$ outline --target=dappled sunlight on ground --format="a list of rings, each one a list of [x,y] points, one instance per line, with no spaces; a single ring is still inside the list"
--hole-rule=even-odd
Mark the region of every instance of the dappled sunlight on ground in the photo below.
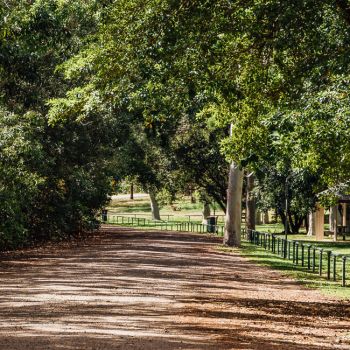
[[[216,251],[217,238],[172,232],[145,232],[131,229],[106,226],[101,234],[77,247],[28,251],[25,255],[3,258],[0,267],[0,349],[7,349],[273,349],[285,350],[294,349],[350,349],[350,304],[345,301],[333,301],[312,290],[308,290],[293,280],[282,278],[279,273],[251,263],[237,254],[227,254]]]

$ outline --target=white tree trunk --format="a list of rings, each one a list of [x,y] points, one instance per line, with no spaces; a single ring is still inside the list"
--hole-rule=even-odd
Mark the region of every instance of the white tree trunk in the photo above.
[[[347,205],[346,203],[342,203],[342,209],[343,207],[342,216],[342,226],[347,226]]]
[[[313,212],[308,215],[308,231],[307,236],[314,236],[316,232],[316,214],[317,213]]]
[[[336,242],[337,240],[337,231],[339,219],[338,216],[339,213],[338,206],[333,207],[335,208],[333,224],[334,230],[333,240]]]
[[[130,200],[133,200],[134,198],[134,186],[133,182],[131,182],[130,187]]]
[[[211,212],[210,211],[210,205],[207,203],[203,203],[203,209],[202,213],[203,217],[203,221],[201,222],[206,223],[207,217],[210,216]]]
[[[269,216],[268,211],[267,211],[263,213],[263,224],[266,225],[264,224],[269,224]]]
[[[151,204],[152,218],[154,220],[160,220],[160,213],[158,203],[156,199],[155,193],[153,191],[149,191],[150,200]]]
[[[315,217],[315,232],[316,240],[318,241],[320,241],[324,240],[324,207],[317,205],[317,209]]]
[[[256,210],[255,215],[255,224],[258,225],[262,224],[261,217],[261,212],[258,210]]]
[[[241,238],[241,204],[242,198],[243,176],[243,172],[235,162],[232,162],[230,166],[228,186],[227,195],[227,208],[225,220],[225,228],[223,244],[230,246],[240,246]]]
[[[329,212],[329,230],[334,233],[335,225],[334,227],[335,221],[335,220],[337,213],[337,206],[331,206]]]

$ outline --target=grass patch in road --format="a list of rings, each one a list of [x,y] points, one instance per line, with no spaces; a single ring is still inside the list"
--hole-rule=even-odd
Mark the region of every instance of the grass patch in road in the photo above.
[[[281,271],[285,276],[293,278],[310,288],[318,289],[323,293],[327,295],[334,296],[345,299],[350,299],[350,280],[347,281],[348,285],[347,287],[341,287],[341,281],[329,281],[322,277],[319,277],[317,273],[307,272],[305,267],[295,266],[292,261],[284,259],[262,248],[243,241],[241,249],[222,246],[217,247],[219,251],[228,252],[238,252],[249,259],[251,261],[257,264],[270,267],[273,269]],[[254,272],[254,265],[252,265],[252,275]]]

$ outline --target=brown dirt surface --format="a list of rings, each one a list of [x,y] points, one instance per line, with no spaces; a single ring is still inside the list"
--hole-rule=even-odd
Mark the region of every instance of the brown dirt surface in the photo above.
[[[82,243],[64,246],[50,246],[2,256],[0,266],[0,349],[104,349],[192,349],[240,349],[289,350],[350,349],[350,305],[348,301],[332,300],[313,290],[307,289],[295,281],[284,277],[278,272],[253,264],[237,253],[227,254],[217,251],[218,238],[195,234],[153,231],[142,231],[134,229],[105,226],[100,233]]]

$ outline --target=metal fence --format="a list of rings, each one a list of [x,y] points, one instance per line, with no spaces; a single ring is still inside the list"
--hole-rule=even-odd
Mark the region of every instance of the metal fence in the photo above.
[[[190,222],[164,221],[155,221],[150,219],[127,216],[128,217],[117,215],[109,215],[103,222],[108,223],[139,227],[144,227],[155,228],[168,231],[194,232],[199,233],[214,233],[219,235],[223,235],[225,226],[221,225],[202,224]]]
[[[346,255],[341,254],[307,243],[301,241],[289,240],[275,235],[275,234],[260,232],[253,230],[244,231],[244,238],[251,243],[261,247],[285,259],[292,261],[295,266],[298,266],[310,272],[315,273],[326,278],[326,279],[335,281],[340,280],[343,287],[346,287],[346,282],[349,272],[348,264],[350,257]]]
[[[203,216],[202,214],[185,214],[181,215],[169,214],[162,214],[162,217],[166,219],[168,221],[180,221],[175,219],[180,217],[184,218],[183,219],[190,222],[194,220],[198,221],[202,221],[201,220]],[[126,213],[118,211],[116,211],[112,209],[108,209],[108,215],[113,216],[119,216],[141,218],[147,218],[145,219],[151,218],[151,214],[149,213]],[[217,214],[219,215],[212,215],[216,217],[218,222],[224,222],[224,218],[225,216],[221,214]]]

